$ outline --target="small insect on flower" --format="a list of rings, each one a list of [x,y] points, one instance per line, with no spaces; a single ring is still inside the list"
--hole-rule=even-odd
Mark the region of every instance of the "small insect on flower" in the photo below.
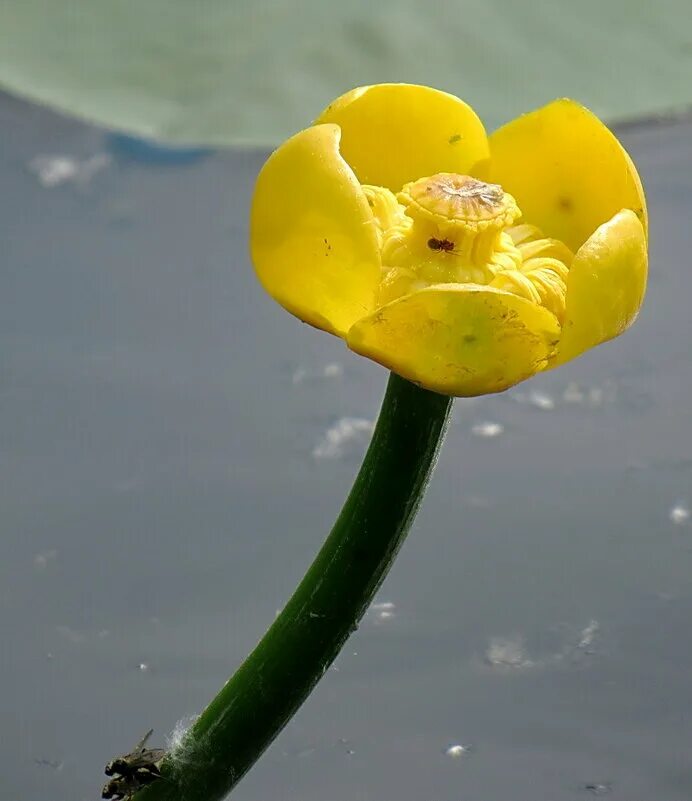
[[[428,240],[427,244],[430,249],[434,251],[451,252],[454,250],[454,243],[447,239],[438,239],[433,237]]]
[[[104,771],[107,776],[120,776],[124,778],[132,777],[137,773],[146,772],[156,778],[160,777],[159,764],[167,752],[163,749],[157,748],[145,748],[146,744],[153,732],[151,728],[137,744],[130,753],[117,757],[106,764]]]

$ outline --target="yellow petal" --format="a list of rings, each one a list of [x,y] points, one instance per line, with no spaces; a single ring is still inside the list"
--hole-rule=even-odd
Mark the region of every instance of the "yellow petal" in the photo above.
[[[564,241],[572,250],[576,250],[596,228],[624,208],[631,208],[643,222],[645,232],[647,227],[645,198],[639,176],[629,156],[612,133],[590,111],[571,100],[561,99],[512,121],[495,132],[490,138],[492,179],[515,197],[526,221],[541,228],[545,235]]]
[[[473,110],[455,96],[428,87],[406,84],[380,84],[355,89],[338,98],[324,110],[316,122],[338,124],[342,129],[341,152],[362,183],[383,186],[394,192],[399,191],[405,183],[442,172],[468,174],[480,178],[486,177],[488,162],[488,143],[483,125]]]
[[[372,214],[365,196],[352,171],[339,154],[339,128],[334,125],[319,125],[298,133],[272,154],[259,173],[252,204],[250,230],[251,255],[258,277],[268,293],[289,311],[306,322],[342,337],[353,323],[372,309],[381,269],[377,236]]]
[[[376,361],[400,375],[431,390],[450,395],[471,396],[502,391],[543,369],[554,350],[559,336],[559,326],[554,316],[545,309],[510,293],[477,284],[446,284],[431,286],[393,301],[355,324],[348,333],[347,344],[351,349]]]
[[[551,366],[557,366],[587,350],[622,333],[634,322],[643,301],[647,279],[647,245],[642,223],[631,210],[623,210],[597,229],[576,254],[568,274],[565,321],[557,355]]]

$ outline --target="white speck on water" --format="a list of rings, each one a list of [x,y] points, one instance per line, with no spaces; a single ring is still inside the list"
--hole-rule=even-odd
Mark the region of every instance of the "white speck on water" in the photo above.
[[[487,421],[474,425],[471,430],[472,434],[479,437],[488,438],[493,438],[501,435],[504,431],[504,427],[501,423],[488,421]]]
[[[689,508],[684,504],[678,503],[669,510],[669,520],[675,525],[681,526],[688,523],[690,516]]]
[[[469,746],[467,746],[460,744],[452,744],[444,750],[445,755],[453,759],[457,759],[468,756],[471,750]]]
[[[584,394],[576,382],[570,382],[565,389],[563,393],[563,400],[567,403],[572,403],[579,404],[584,402]]]
[[[588,388],[582,387],[575,382],[570,382],[565,389],[563,393],[563,402],[584,405],[591,408],[597,408],[609,403],[613,403],[616,399],[616,384],[611,380],[606,380],[602,386],[597,386]]]
[[[527,394],[519,392],[512,394],[512,399],[519,403],[530,405],[540,410],[549,411],[555,409],[555,401],[549,394],[539,391],[533,391]]]
[[[140,662],[142,663],[139,663],[138,668],[141,672],[147,672],[149,669],[149,664],[144,662]]]
[[[64,764],[62,761],[45,759],[44,757],[39,759],[35,759],[34,762],[37,765],[50,768],[58,772],[62,771]]]
[[[583,785],[583,789],[591,794],[600,796],[610,794],[612,791],[612,785],[609,783],[587,783]]]
[[[588,649],[593,645],[600,630],[600,623],[596,620],[591,620],[587,626],[581,631],[580,638],[576,645],[576,650],[584,650]]]
[[[343,377],[343,369],[342,365],[336,362],[330,362],[323,367],[315,369],[310,369],[303,367],[298,367],[294,372],[292,376],[292,384],[297,385],[309,380],[330,379],[337,379]]]
[[[97,173],[109,166],[111,162],[110,156],[104,153],[100,153],[83,160],[62,154],[58,155],[39,155],[33,158],[28,164],[28,168],[37,178],[40,184],[47,188],[54,188],[66,183],[72,183],[81,187],[85,187]]]
[[[85,634],[66,625],[59,625],[55,627],[56,632],[73,644],[78,644],[84,642],[86,638]]]
[[[555,409],[555,401],[551,396],[542,392],[534,391],[529,394],[528,401],[531,405],[541,410],[549,411]]]
[[[485,660],[490,666],[504,668],[522,669],[532,667],[535,663],[527,656],[525,645],[522,637],[518,636],[512,637],[492,637],[490,641],[485,653]]]
[[[389,601],[382,602],[372,603],[368,611],[374,616],[375,622],[384,622],[395,617],[395,613],[396,607],[394,603]]]
[[[600,634],[601,626],[597,620],[591,620],[587,625],[568,637],[562,646],[555,650],[538,656],[529,654],[522,635],[517,635],[506,637],[491,637],[484,656],[484,661],[493,668],[508,669],[533,669],[555,667],[581,659],[584,655],[591,656],[595,651],[595,646]]]
[[[45,571],[50,563],[56,560],[58,553],[56,549],[39,552],[33,559],[35,569],[39,571]]]
[[[338,363],[329,363],[323,368],[322,372],[322,376],[326,378],[340,378],[343,374],[343,367]]]
[[[602,389],[597,387],[594,387],[589,390],[588,397],[588,405],[594,407],[602,405],[604,398],[604,393]]]
[[[317,460],[341,458],[350,449],[367,440],[374,430],[374,422],[363,418],[349,417],[343,417],[327,430],[321,440],[313,449],[312,454],[313,458]]]

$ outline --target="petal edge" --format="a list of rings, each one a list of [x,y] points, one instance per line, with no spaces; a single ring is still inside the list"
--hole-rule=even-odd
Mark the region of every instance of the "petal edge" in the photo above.
[[[493,133],[490,138],[492,180],[499,183],[516,198],[527,222],[539,226],[545,234],[562,240],[575,252],[596,229],[623,208],[631,208],[639,217],[647,231],[647,213],[644,193],[638,173],[631,159],[616,137],[593,113],[573,100],[559,99],[508,123]]]
[[[559,325],[555,317],[545,309],[507,292],[476,284],[441,284],[431,286],[393,301],[355,324],[346,337],[349,348],[372,359],[405,378],[439,393],[466,397],[502,391],[544,369],[559,339]]]
[[[550,366],[554,367],[578,356],[585,351],[621,334],[635,321],[643,301],[647,282],[648,261],[646,236],[641,222],[631,210],[625,208],[597,229],[576,254],[568,275],[565,320],[557,354]]]
[[[471,107],[455,96],[439,90],[420,85],[392,83],[360,87],[352,90],[333,101],[318,117],[316,123],[337,123],[342,129],[342,154],[362,183],[383,186],[394,192],[399,191],[405,183],[442,172],[455,172],[481,178],[487,177],[489,151],[486,133],[482,123]]]
[[[269,158],[258,175],[252,203],[250,226],[250,243],[251,255],[259,280],[270,295],[293,314],[308,323],[340,336],[344,335],[354,322],[372,309],[381,271],[377,236],[371,210],[359,183],[339,152],[340,129],[334,125],[319,125],[302,131],[285,142]]]

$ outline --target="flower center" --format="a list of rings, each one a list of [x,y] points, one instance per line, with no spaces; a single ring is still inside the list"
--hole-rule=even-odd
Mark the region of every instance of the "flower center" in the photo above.
[[[399,201],[405,208],[405,213],[415,221],[432,225],[451,232],[461,231],[476,232],[490,229],[497,231],[509,226],[521,215],[513,197],[503,191],[501,186],[480,181],[469,176],[447,173],[442,173],[406,184],[398,196]]]
[[[499,185],[484,182],[466,175],[441,173],[406,184],[396,197],[386,188],[363,185],[377,225],[382,257],[383,273],[378,300],[378,306],[430,285],[444,283],[470,283],[488,285],[511,292],[547,308],[561,320],[564,315],[567,271],[573,257],[568,248],[559,241],[543,237],[538,228],[526,225],[515,225],[522,214],[514,198]]]

